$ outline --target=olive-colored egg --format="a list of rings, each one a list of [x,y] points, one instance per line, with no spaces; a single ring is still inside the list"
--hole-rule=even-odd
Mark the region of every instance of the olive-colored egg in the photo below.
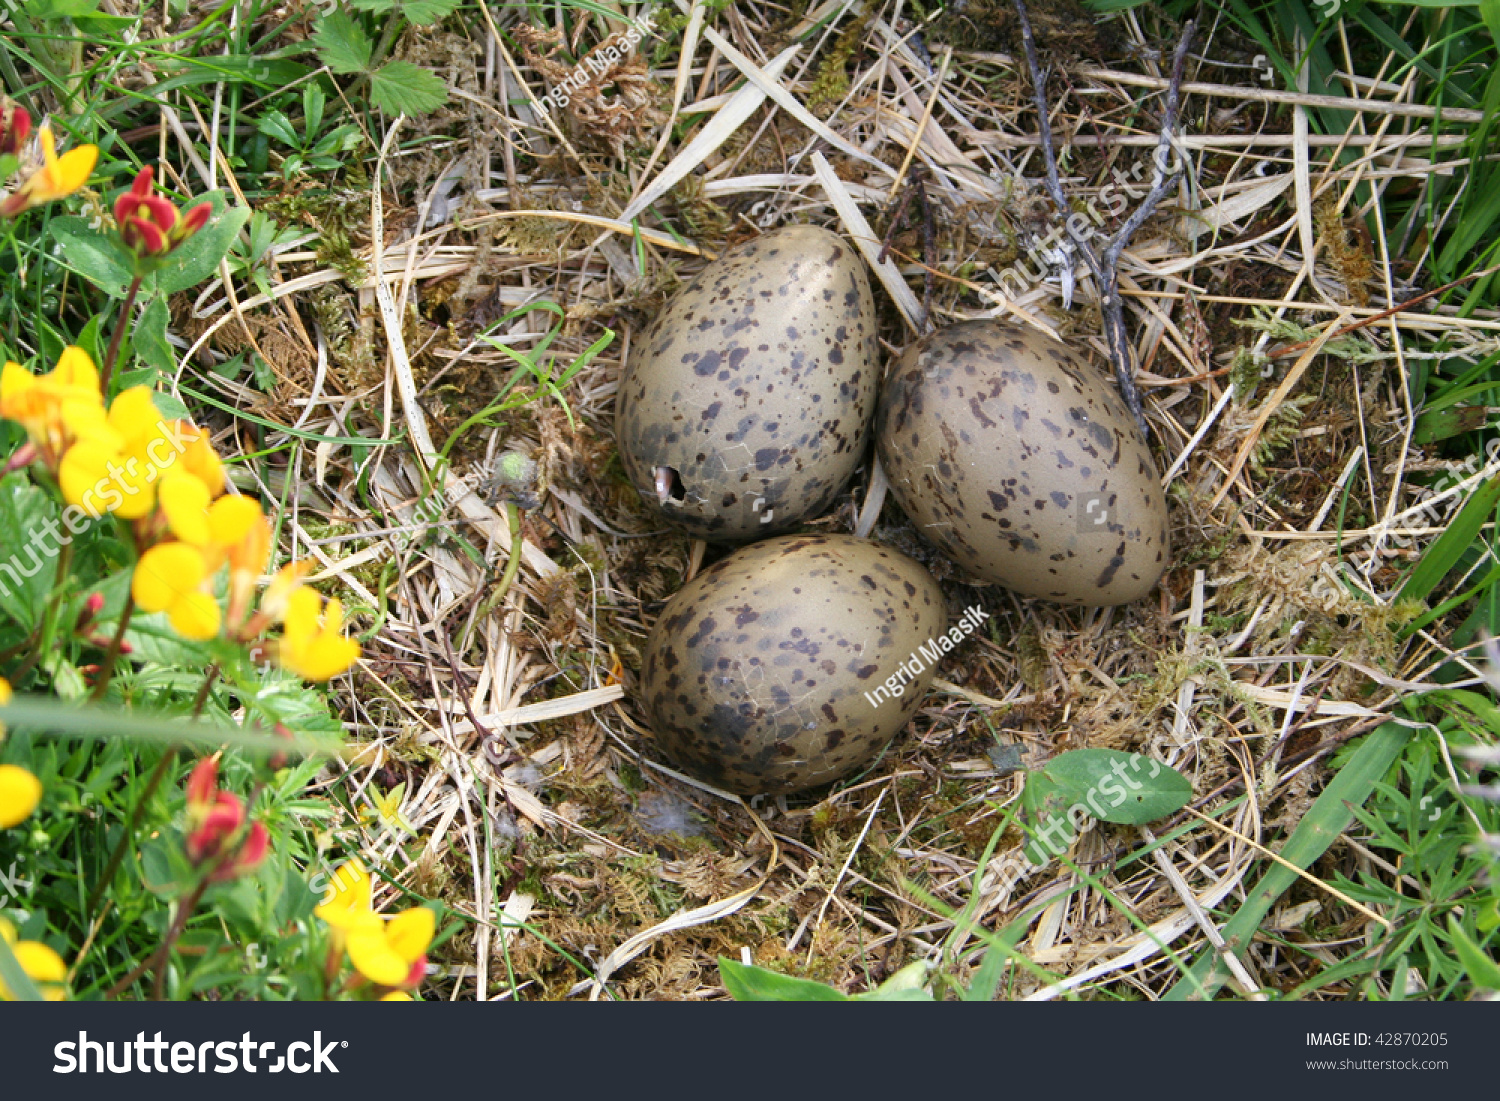
[[[863,457],[877,394],[878,356],[873,302],[864,265],[856,250],[833,232],[812,226],[790,226],[766,234],[727,251],[672,298],[634,346],[620,383],[616,419],[618,446],[625,470],[643,500],[666,520],[697,537],[726,542],[746,541],[784,530],[819,514],[833,501]]]
[[[1116,605],[1140,599],[1157,581],[1169,562],[1169,525],[1161,481],[1147,446],[1122,399],[1098,372],[1058,341],[1002,321],[983,320],[952,325],[915,342],[889,371],[876,419],[877,448],[894,497],[925,537],[964,569],[1026,595],[1079,605]]]
[[[971,624],[949,636],[942,591],[922,566],[897,552],[868,541],[845,535],[790,535],[754,543],[713,564],[670,599],[649,635],[637,693],[661,748],[685,770],[714,785],[743,794],[785,794],[844,778],[872,761],[918,710],[939,658],[974,628]]]

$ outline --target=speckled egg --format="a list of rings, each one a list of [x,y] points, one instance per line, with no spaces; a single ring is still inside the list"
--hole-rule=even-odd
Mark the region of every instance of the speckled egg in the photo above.
[[[649,635],[637,692],[661,748],[680,766],[709,783],[742,794],[784,794],[835,781],[870,763],[916,712],[932,678],[937,660],[972,630],[972,624],[949,638],[942,592],[924,568],[904,555],[866,540],[840,535],[791,535],[762,541],[734,552],[693,579],[669,601]]]
[[[858,251],[836,234],[813,226],[788,226],[730,249],[672,298],[634,346],[620,383],[616,420],[619,451],[628,477],[651,509],[694,536],[724,542],[746,541],[787,529],[822,512],[845,485],[863,456],[877,394],[878,355],[872,294]]]
[[[1079,605],[1116,605],[1140,599],[1155,585],[1169,561],[1169,527],[1159,475],[1147,446],[1121,398],[1104,378],[1063,344],[1028,329],[1000,321],[986,320],[951,325],[914,343],[888,373],[876,419],[877,448],[894,497],[923,534],[965,570],[1026,595]]]

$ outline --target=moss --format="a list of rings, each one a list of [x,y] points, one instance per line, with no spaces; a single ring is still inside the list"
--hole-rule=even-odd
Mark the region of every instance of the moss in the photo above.
[[[1235,401],[1244,402],[1253,397],[1262,379],[1268,377],[1267,368],[1271,362],[1267,357],[1257,354],[1248,348],[1241,347],[1236,349],[1230,365],[1229,374]]]
[[[1263,427],[1250,459],[1250,468],[1258,475],[1262,475],[1273,458],[1296,438],[1308,407],[1317,399],[1317,394],[1309,393],[1289,397],[1282,401],[1268,419]]]
[[[693,237],[699,241],[721,242],[725,239],[733,223],[728,213],[715,201],[705,194],[703,178],[690,174],[674,187],[671,194],[679,214]]]
[[[1035,624],[1029,621],[1015,637],[1014,644],[1017,667],[1023,682],[1032,693],[1041,693],[1046,687],[1049,663],[1047,653],[1041,642]]]
[[[329,226],[324,229],[316,254],[318,264],[335,269],[351,287],[362,285],[368,275],[368,266],[353,252],[347,232],[340,227]]]
[[[848,64],[864,37],[865,30],[876,9],[873,5],[867,5],[863,13],[849,21],[820,65],[814,78],[806,101],[807,109],[820,118],[826,118],[849,91]]]

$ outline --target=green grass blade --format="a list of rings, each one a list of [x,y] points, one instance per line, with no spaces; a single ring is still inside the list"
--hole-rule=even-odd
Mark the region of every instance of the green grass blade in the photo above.
[[[0,938],[0,983],[11,993],[14,1000],[21,1001],[43,1001],[42,996],[15,956],[10,945]]]
[[[1500,475],[1496,475],[1474,491],[1440,537],[1431,544],[1408,576],[1399,593],[1399,598],[1425,601],[1467,550],[1473,545],[1485,523],[1490,519],[1500,501]]]
[[[0,721],[15,730],[30,730],[98,740],[123,738],[166,745],[186,744],[210,748],[226,745],[268,755],[280,752],[320,755],[336,753],[341,746],[336,741],[293,730],[290,738],[248,728],[218,723],[205,719],[186,721],[180,716],[150,716],[91,706],[81,707],[40,696],[16,694],[10,703],[0,708]]]
[[[1331,780],[1282,848],[1281,858],[1304,870],[1322,855],[1347,827],[1353,818],[1349,806],[1362,806],[1410,739],[1410,731],[1396,723],[1385,723],[1368,735],[1344,767]],[[1277,863],[1262,877],[1238,911],[1221,930],[1231,950],[1247,945],[1271,908],[1299,877],[1290,869]],[[1212,951],[1207,953],[1168,991],[1163,1000],[1192,1000],[1202,996],[1196,992],[1200,985],[1210,996],[1229,976]]]

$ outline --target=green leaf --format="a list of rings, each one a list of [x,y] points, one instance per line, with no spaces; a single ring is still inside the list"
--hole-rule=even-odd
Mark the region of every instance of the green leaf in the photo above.
[[[447,101],[447,88],[433,72],[403,60],[392,60],[371,75],[370,100],[380,109],[389,114],[419,115],[429,113]]]
[[[1448,929],[1455,952],[1474,983],[1478,986],[1493,990],[1500,990],[1500,965],[1467,935],[1455,917],[1449,916]]]
[[[176,362],[175,354],[167,339],[170,316],[165,297],[160,295],[149,302],[137,323],[132,335],[133,348],[139,359],[148,366],[160,373],[170,373],[175,370]]]
[[[255,121],[255,126],[258,131],[293,149],[298,149],[303,144],[289,118],[282,111],[270,110]]]
[[[104,342],[101,332],[103,321],[103,315],[96,314],[90,317],[71,343],[83,349],[92,358],[96,365],[102,363],[104,352]]]
[[[123,298],[133,275],[130,257],[117,242],[81,217],[65,216],[52,219],[48,229],[59,246],[68,265],[113,298]]]
[[[440,21],[459,7],[461,0],[405,0],[401,5],[402,14],[412,23],[418,25],[429,25]],[[355,0],[357,7],[360,0]]]
[[[311,39],[319,59],[335,73],[346,74],[365,72],[368,68],[373,54],[373,44],[362,28],[348,14],[336,9],[321,20]]]
[[[23,630],[30,631],[40,616],[54,580],[56,556],[59,550],[59,537],[46,534],[49,530],[60,533],[66,529],[57,529],[57,508],[49,495],[31,483],[29,476],[18,471],[0,480],[0,609]]]
[[[305,135],[310,139],[316,136],[321,128],[326,102],[326,95],[317,83],[313,82],[306,85],[303,92],[304,126]]]
[[[893,974],[872,991],[857,995],[851,1000],[866,1001],[912,1001],[931,1002],[936,1000],[925,985],[932,967],[926,960],[917,960],[903,967]]]
[[[172,75],[152,86],[153,97],[164,97],[171,91],[205,84],[232,83],[249,84],[268,89],[282,88],[306,77],[310,70],[308,66],[291,60],[237,55],[212,55],[204,57],[185,55],[157,55],[153,60],[153,65]]]
[[[28,18],[39,21],[46,21],[60,19],[76,19],[93,15],[99,6],[100,0],[29,0],[26,6]]]
[[[1280,856],[1296,868],[1307,869],[1340,837],[1354,816],[1349,808],[1362,806],[1411,738],[1411,731],[1395,723],[1385,723],[1359,742],[1348,760],[1323,790],[1281,849]],[[1267,871],[1221,932],[1233,951],[1244,950],[1275,903],[1299,878],[1290,868],[1278,863]],[[1163,1000],[1188,1000],[1207,996],[1223,984],[1229,973],[1219,962],[1217,952],[1211,949],[1198,958],[1192,969],[1168,990]]]
[[[51,683],[52,689],[59,698],[66,701],[78,701],[89,693],[90,688],[78,667],[65,656],[61,650],[52,649],[41,659],[40,666],[47,673]]]
[[[383,13],[398,10],[410,23],[418,25],[429,25],[437,22],[457,9],[463,0],[350,0],[351,6],[357,10],[376,13]]]
[[[1480,14],[1496,45],[1500,47],[1500,0],[1480,0],[1479,5]]]
[[[153,405],[164,418],[171,420],[194,420],[192,413],[181,399],[166,391],[157,390],[152,393]]]
[[[1186,777],[1150,758],[1137,754],[1101,748],[1089,748],[1065,752],[1050,760],[1041,771],[1057,785],[1057,794],[1070,807],[1081,807],[1100,820],[1124,825],[1140,825],[1166,816],[1186,805],[1192,798],[1192,785]]]
[[[1427,409],[1419,415],[1412,436],[1412,444],[1425,445],[1483,428],[1488,420],[1488,407],[1484,405],[1454,405],[1441,409]]]
[[[1397,598],[1425,601],[1464,554],[1473,546],[1483,527],[1490,519],[1500,501],[1500,474],[1476,488],[1442,534],[1426,550],[1421,559],[1408,575]]]
[[[849,997],[826,985],[810,980],[788,976],[752,965],[746,965],[721,956],[718,961],[722,981],[725,988],[736,1001],[849,1001]]]
[[[172,253],[168,261],[157,273],[158,288],[166,295],[191,288],[212,276],[250,214],[248,207],[225,208],[225,198],[222,192],[213,192],[196,199],[193,205],[205,200],[213,202],[215,212],[207,224]]]

